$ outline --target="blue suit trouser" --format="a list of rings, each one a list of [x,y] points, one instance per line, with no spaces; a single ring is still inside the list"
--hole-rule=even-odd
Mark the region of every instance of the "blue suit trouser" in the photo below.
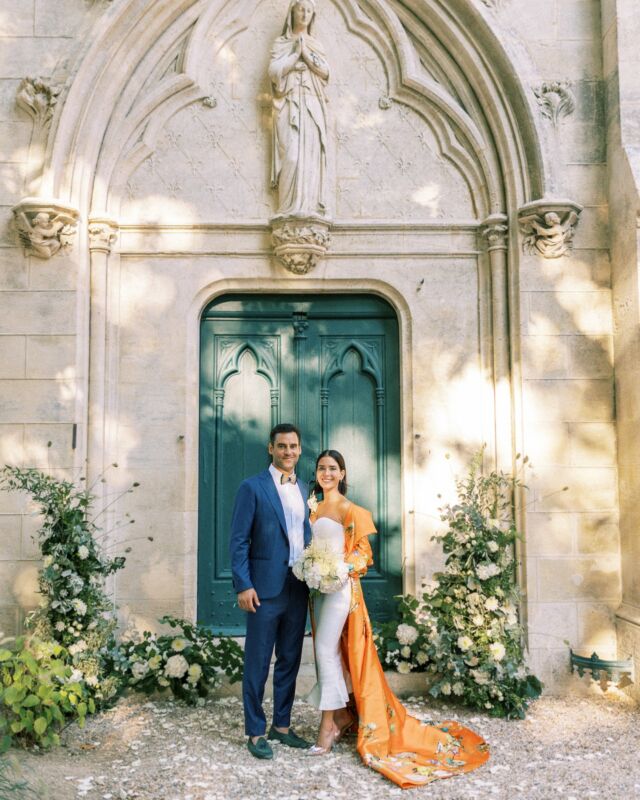
[[[296,680],[300,665],[307,613],[308,591],[307,585],[298,580],[289,568],[282,591],[276,597],[265,599],[259,598],[260,604],[255,613],[248,612],[244,655],[243,698],[245,721],[245,734],[249,736],[263,736],[266,732],[266,719],[262,705],[265,686],[274,649],[276,656],[273,679],[273,726],[286,727],[290,726],[291,711],[294,699]]]

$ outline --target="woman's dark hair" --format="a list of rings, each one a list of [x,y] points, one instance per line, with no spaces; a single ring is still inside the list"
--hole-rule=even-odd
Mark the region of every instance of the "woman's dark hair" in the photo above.
[[[272,445],[275,443],[275,439],[278,434],[296,433],[298,439],[298,443],[301,444],[301,435],[299,429],[294,425],[290,423],[280,423],[271,430],[269,438]]]
[[[344,471],[344,478],[338,483],[338,490],[341,494],[346,496],[347,492],[347,478],[346,467],[344,458],[340,452],[332,449],[326,449],[319,454],[316,460],[314,475],[317,471],[319,462],[323,457],[329,457],[336,461],[341,471]],[[317,495],[323,493],[322,487],[314,479],[313,493]]]

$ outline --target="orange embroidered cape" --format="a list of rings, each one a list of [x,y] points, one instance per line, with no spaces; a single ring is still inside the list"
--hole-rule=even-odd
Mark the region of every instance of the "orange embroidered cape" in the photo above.
[[[351,577],[352,593],[350,610],[341,641],[343,659],[350,673],[357,716],[357,749],[364,763],[378,771],[404,789],[471,771],[483,764],[489,759],[489,747],[479,735],[454,721],[438,723],[424,722],[411,716],[388,686],[378,656],[360,582],[373,560],[368,536],[377,532],[370,511],[351,503],[344,520],[345,546],[345,561],[354,567]]]

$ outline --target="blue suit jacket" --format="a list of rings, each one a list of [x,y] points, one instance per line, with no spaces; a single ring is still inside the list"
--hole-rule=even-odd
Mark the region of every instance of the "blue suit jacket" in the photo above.
[[[247,479],[241,484],[236,495],[231,524],[230,551],[233,585],[236,593],[254,587],[260,599],[275,597],[282,591],[287,574],[290,551],[283,508],[272,476],[268,469]],[[304,539],[305,547],[311,542],[311,532],[305,482],[298,480],[297,485],[301,493],[305,506]]]

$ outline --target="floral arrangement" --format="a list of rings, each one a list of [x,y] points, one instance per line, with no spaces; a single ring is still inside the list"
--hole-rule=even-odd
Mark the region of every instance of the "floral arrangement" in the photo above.
[[[0,753],[5,752],[15,742],[25,745],[37,745],[44,748],[59,744],[59,730],[71,720],[77,720],[82,727],[87,714],[95,713],[96,707],[91,688],[85,681],[80,671],[71,665],[68,652],[59,643],[39,641],[33,637],[28,641],[23,637],[19,637],[12,648],[3,647],[0,651],[0,705],[2,709],[0,716]]]
[[[293,572],[296,577],[306,583],[311,590],[326,594],[335,593],[343,587],[348,579],[349,573],[349,565],[334,551],[320,543],[312,540],[311,544],[306,547],[299,558],[293,566]]]
[[[114,635],[116,624],[115,607],[104,590],[105,578],[124,567],[125,557],[108,558],[100,546],[99,528],[91,518],[94,497],[87,487],[77,488],[71,481],[57,479],[38,470],[6,466],[0,472],[0,489],[27,491],[39,508],[44,522],[37,535],[43,559],[38,581],[41,604],[27,619],[27,625],[40,640],[53,640],[62,646],[99,703],[108,702],[118,691],[117,681],[105,673],[107,653],[116,645]]]
[[[430,673],[430,693],[434,696],[457,696],[464,703],[495,716],[523,719],[529,702],[541,694],[542,684],[525,666],[522,629],[518,621],[519,596],[514,568],[513,549],[518,534],[513,517],[513,491],[522,484],[515,478],[496,471],[481,475],[481,452],[473,460],[466,479],[457,481],[458,503],[441,508],[441,519],[449,525],[447,531],[433,537],[442,543],[446,558],[444,571],[436,574],[433,580],[425,583],[420,597],[407,596],[400,601],[401,624],[387,623],[377,639],[382,658],[402,672],[423,668]]]
[[[112,668],[126,686],[148,693],[169,690],[175,695],[191,705],[202,705],[209,691],[219,683],[222,675],[226,675],[232,683],[242,679],[243,651],[239,644],[231,637],[215,637],[207,628],[169,616],[164,616],[159,622],[180,630],[175,633],[160,635],[145,631],[141,639],[122,642],[113,655],[114,659]]]

